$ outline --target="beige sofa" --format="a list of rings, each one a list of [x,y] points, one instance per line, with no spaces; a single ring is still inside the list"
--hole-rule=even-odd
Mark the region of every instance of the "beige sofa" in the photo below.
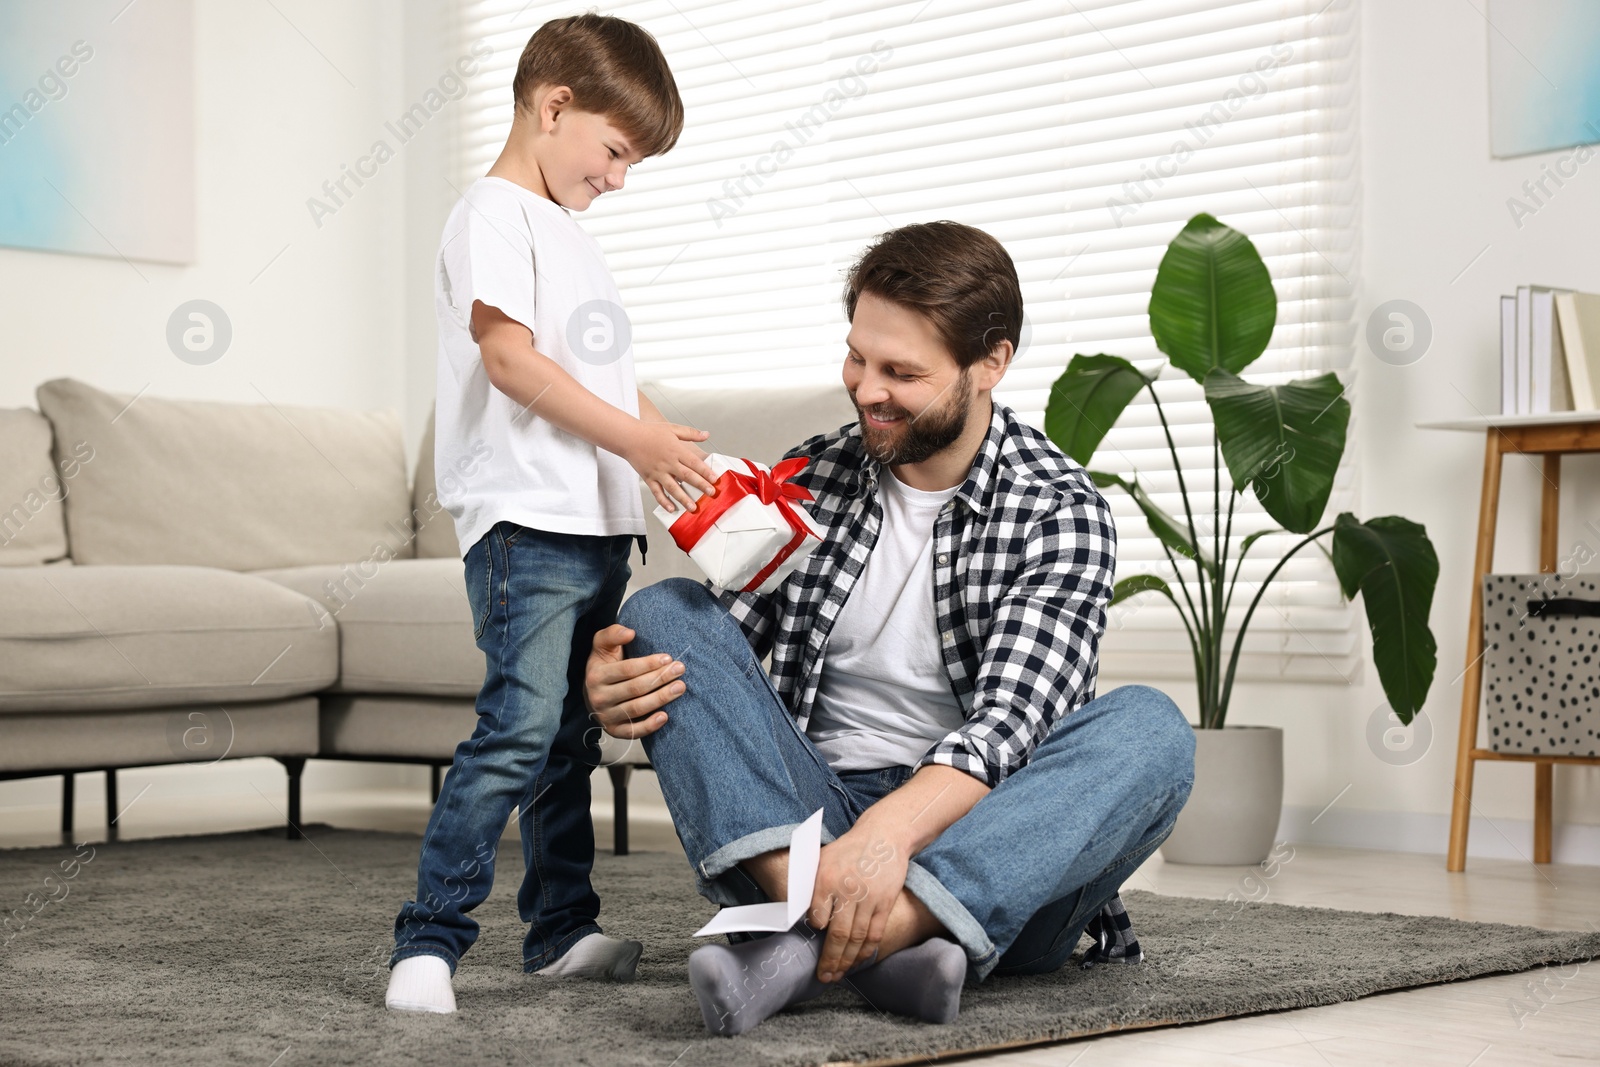
[[[63,832],[71,830],[74,774],[106,771],[108,825],[115,832],[117,768],[266,756],[281,761],[289,774],[284,816],[290,836],[298,835],[301,773],[308,758],[422,763],[439,770],[475,725],[474,698],[482,677],[451,519],[436,503],[430,424],[414,479],[408,478],[399,421],[390,413],[260,404],[230,404],[111,394],[69,379],[39,386],[38,409],[0,410],[0,625],[0,778],[63,776]],[[808,389],[715,391],[644,386],[667,417],[712,431],[706,449],[773,462],[791,445],[855,418],[843,386]],[[649,529],[648,567],[635,554],[630,591],[672,575],[700,576],[648,511],[655,503],[641,485]],[[616,850],[627,852],[627,776],[645,761],[640,745],[607,740],[603,750],[615,793]],[[470,469],[442,473],[469,479]]]

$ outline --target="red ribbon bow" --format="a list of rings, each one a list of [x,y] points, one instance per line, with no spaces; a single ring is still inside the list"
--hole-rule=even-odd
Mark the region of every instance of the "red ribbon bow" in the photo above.
[[[762,470],[747,459],[742,459],[750,473],[724,471],[713,483],[713,494],[699,497],[694,511],[683,514],[669,526],[669,531],[678,547],[687,553],[695,546],[707,530],[741,498],[753,494],[763,505],[776,505],[793,532],[793,537],[741,591],[753,592],[813,533],[791,504],[791,500],[813,500],[807,488],[792,484],[788,481],[806,467],[809,461],[807,457],[797,457],[780,462],[770,471]]]

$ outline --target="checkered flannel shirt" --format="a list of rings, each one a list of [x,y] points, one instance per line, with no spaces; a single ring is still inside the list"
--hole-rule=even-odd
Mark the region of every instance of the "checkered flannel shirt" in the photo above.
[[[933,745],[915,767],[938,763],[961,770],[994,787],[1027,762],[1036,746],[1060,718],[1094,698],[1098,670],[1097,645],[1104,630],[1115,562],[1116,535],[1109,508],[1084,470],[1005,405],[993,404],[989,429],[963,484],[936,516],[933,542],[935,607],[948,683],[967,716],[963,725]],[[876,543],[884,514],[876,493],[881,466],[864,452],[858,422],[809,439],[784,454],[810,460],[791,481],[808,489],[814,500],[803,503],[828,536],[771,594],[723,592],[721,599],[760,658],[771,652],[771,679],[803,731],[814,707],[829,633]],[[1119,898],[1113,897],[1085,931],[1097,941],[1084,962],[1137,962],[1143,957]]]

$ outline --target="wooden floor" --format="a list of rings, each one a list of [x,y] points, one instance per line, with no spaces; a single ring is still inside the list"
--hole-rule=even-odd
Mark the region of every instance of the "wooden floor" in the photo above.
[[[1446,984],[1325,1007],[1057,1044],[965,1059],[994,1067],[1093,1067],[1097,1065],[1336,1065],[1428,1067],[1600,1063],[1600,961],[1539,972]],[[1538,866],[1524,862],[1470,859],[1467,872],[1447,874],[1442,856],[1305,846],[1280,846],[1278,866],[1270,879],[1254,868],[1206,868],[1164,864],[1158,855],[1138,871],[1128,885],[1161,893],[1222,898],[1232,891],[1251,899],[1365,910],[1385,910],[1566,929],[1600,929],[1600,866]],[[146,796],[123,796],[122,839],[261,827],[280,821],[278,791],[220,800],[162,796],[154,789]],[[430,812],[425,790],[391,790],[306,794],[304,821],[342,827],[421,832]],[[57,814],[53,808],[0,808],[0,848],[57,844]],[[659,813],[637,812],[631,824],[634,849],[677,850],[677,838]],[[78,840],[104,840],[106,826],[91,804],[80,803]],[[598,840],[610,843],[610,810],[596,806]]]

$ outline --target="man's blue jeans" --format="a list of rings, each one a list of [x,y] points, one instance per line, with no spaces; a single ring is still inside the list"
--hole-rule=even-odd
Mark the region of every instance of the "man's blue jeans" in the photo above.
[[[614,622],[629,579],[632,537],[559,534],[500,522],[465,554],[465,570],[477,644],[486,656],[486,676],[476,702],[478,721],[473,735],[458,745],[422,842],[416,898],[403,906],[395,922],[395,949],[390,962],[426,953],[444,958],[454,972],[458,960],[477,938],[478,924],[467,914],[487,897],[492,884],[496,849],[513,807],[518,807],[524,869],[517,900],[521,919],[531,925],[522,950],[525,970],[536,970],[560,957],[581,938],[598,930],[599,901],[589,882],[595,846],[590,811],[590,774],[599,762],[599,733],[589,719],[583,695],[584,673],[595,632]]]
[[[1045,973],[1069,961],[1088,923],[1169,833],[1193,783],[1194,731],[1169,697],[1147,686],[1129,685],[1105,694],[1065,716],[1035,749],[1030,759],[911,860],[906,885],[967,951],[970,975]],[[666,706],[669,722],[643,740],[703,896],[723,906],[762,902],[766,896],[738,863],[785,846],[794,827],[822,807],[824,842],[845,833],[866,808],[911,777],[909,766],[844,775],[833,772],[787,710],[738,625],[706,588],[688,579],[669,579],[635,593],[622,607],[618,620],[637,632],[625,652],[632,658],[667,652],[684,664],[685,692]]]

